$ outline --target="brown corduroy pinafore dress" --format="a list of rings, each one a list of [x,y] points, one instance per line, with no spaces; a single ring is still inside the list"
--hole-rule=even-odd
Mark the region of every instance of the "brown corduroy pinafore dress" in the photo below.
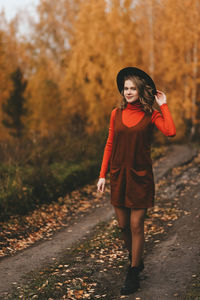
[[[122,122],[122,110],[117,107],[114,124],[114,132],[113,143],[110,161],[110,175],[111,197],[111,203],[115,206],[119,207],[140,208],[146,208],[154,206],[155,185],[152,168],[151,151],[152,134],[153,126],[151,122],[151,114],[145,113],[144,117],[135,125],[131,127],[125,126]]]

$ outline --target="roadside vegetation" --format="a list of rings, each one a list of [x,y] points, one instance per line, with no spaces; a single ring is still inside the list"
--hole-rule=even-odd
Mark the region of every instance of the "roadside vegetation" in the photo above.
[[[18,141],[14,143],[2,144],[0,147],[1,160],[0,165],[0,177],[1,181],[0,190],[0,220],[5,221],[14,215],[25,215],[30,211],[43,204],[48,204],[64,196],[68,193],[89,183],[97,177],[100,167],[101,154],[103,150],[103,145],[105,138],[102,133],[95,137],[86,137],[72,138],[63,142],[62,148],[57,144],[61,143],[61,138],[56,138],[52,144],[51,140],[47,141],[43,140],[34,145],[31,141],[27,142]]]
[[[0,257],[12,254],[29,246],[40,239],[49,237],[57,230],[63,226],[69,226],[70,222],[79,216],[84,215],[89,211],[98,205],[102,205],[109,193],[109,181],[106,188],[106,192],[103,196],[97,193],[96,183],[99,170],[100,170],[100,162],[96,163],[93,161],[88,162],[83,162],[79,165],[72,164],[71,167],[63,163],[56,163],[45,168],[36,168],[32,174],[30,167],[10,168],[11,175],[6,177],[12,182],[11,189],[7,188],[1,194],[1,213],[2,219],[0,223],[1,229],[0,252]],[[155,146],[152,150],[152,156],[155,160],[164,154],[167,148],[163,146],[156,148]],[[5,188],[3,180],[1,188]]]
[[[0,192],[0,221],[7,221],[15,215],[25,215],[44,204],[49,204],[56,201],[61,197],[64,197],[72,191],[92,182],[99,175],[104,146],[105,146],[105,133],[98,136],[79,140],[76,138],[71,140],[70,149],[67,142],[62,149],[56,148],[56,141],[52,144],[47,142],[42,144],[36,145],[29,144],[25,146],[19,145],[15,149],[13,143],[1,150],[3,160],[0,164],[0,175],[1,179]],[[152,156],[154,159],[162,155],[165,147],[153,147]]]

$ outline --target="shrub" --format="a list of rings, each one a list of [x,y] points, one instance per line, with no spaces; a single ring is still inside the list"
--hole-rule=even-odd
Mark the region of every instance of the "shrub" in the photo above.
[[[12,215],[19,214],[23,215],[43,203],[49,203],[56,200],[75,189],[80,187],[90,182],[98,176],[100,161],[91,161],[87,160],[82,162],[79,164],[55,163],[49,166],[48,165],[36,166],[35,167],[31,166],[22,167],[16,166],[6,167],[5,165],[0,167],[1,175],[0,200],[0,219],[3,220],[7,219]]]

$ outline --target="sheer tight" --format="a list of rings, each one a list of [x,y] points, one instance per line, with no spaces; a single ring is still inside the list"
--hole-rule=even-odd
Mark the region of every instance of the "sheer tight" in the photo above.
[[[144,221],[147,209],[135,209],[120,207],[114,207],[118,222],[119,227],[121,230],[121,236],[124,241],[125,245],[128,250],[132,255],[132,266],[138,266],[140,263],[142,258],[144,247]]]

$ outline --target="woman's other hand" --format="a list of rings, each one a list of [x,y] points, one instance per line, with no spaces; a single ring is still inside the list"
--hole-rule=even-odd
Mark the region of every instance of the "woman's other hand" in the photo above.
[[[157,94],[155,96],[156,101],[158,104],[160,106],[165,103],[167,103],[166,96],[162,91],[157,90]]]
[[[99,178],[97,185],[98,192],[99,191],[103,193],[105,188],[105,180],[106,182],[105,178]]]

